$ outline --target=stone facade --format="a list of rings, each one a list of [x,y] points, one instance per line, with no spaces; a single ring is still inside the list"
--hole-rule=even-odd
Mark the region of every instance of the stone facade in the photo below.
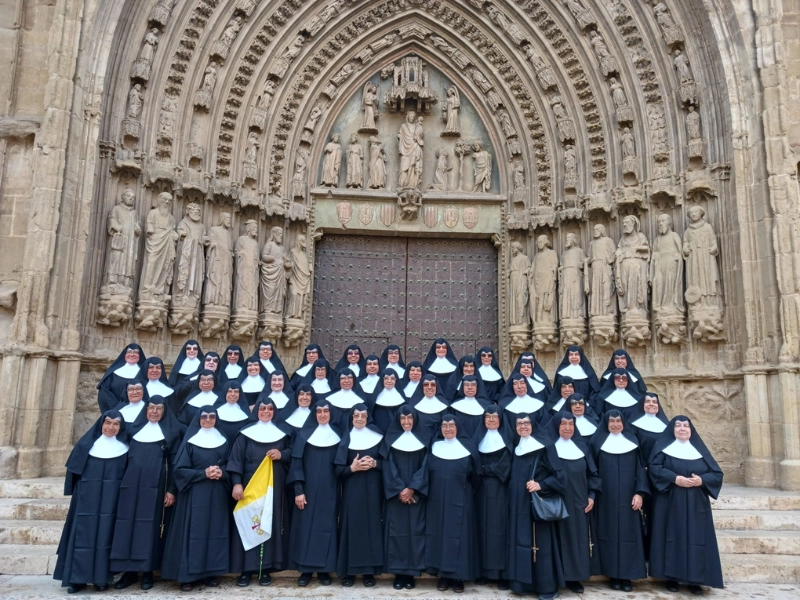
[[[593,3],[543,1],[355,0],[124,0],[56,0],[46,3],[0,0],[0,59],[12,69],[0,84],[0,354],[0,404],[6,416],[0,429],[0,475],[26,477],[60,473],[73,440],[92,418],[96,380],[120,347],[133,338],[150,353],[172,360],[186,337],[197,335],[204,347],[222,349],[233,338],[249,348],[263,335],[273,340],[290,369],[311,332],[314,245],[325,234],[490,238],[498,249],[499,356],[506,372],[521,351],[532,348],[551,373],[567,344],[582,340],[596,368],[603,368],[612,349],[622,344],[672,412],[690,414],[711,441],[730,481],[800,490],[800,263],[798,166],[800,162],[800,6],[789,0],[749,1],[627,0]],[[237,269],[254,269],[257,242],[260,285],[244,282]]]

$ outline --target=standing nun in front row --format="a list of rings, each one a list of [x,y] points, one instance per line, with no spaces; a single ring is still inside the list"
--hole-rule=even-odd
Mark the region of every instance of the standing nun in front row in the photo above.
[[[57,559],[53,578],[60,581],[70,594],[78,592],[91,582],[98,591],[104,591],[113,580],[109,557],[112,545],[120,486],[127,463],[128,445],[122,440],[127,440],[125,420],[117,410],[110,410],[105,412],[81,438],[73,449],[66,464],[64,495],[72,496],[67,517],[57,551]]]
[[[718,588],[724,587],[720,560],[709,497],[716,499],[722,486],[723,473],[687,416],[675,416],[657,441],[650,459],[649,474],[656,491],[653,503],[653,511],[649,568],[651,577],[667,579],[667,590],[677,592],[679,583],[686,583],[693,594],[703,594],[702,585]]]
[[[167,538],[161,572],[162,579],[175,579],[180,585],[182,591],[192,591],[195,582],[202,580],[209,587],[219,587],[217,576],[229,573],[229,544],[230,480],[226,469],[229,445],[225,437],[216,429],[217,411],[210,404],[198,408],[186,433],[177,456],[174,473],[178,494],[175,510]]]

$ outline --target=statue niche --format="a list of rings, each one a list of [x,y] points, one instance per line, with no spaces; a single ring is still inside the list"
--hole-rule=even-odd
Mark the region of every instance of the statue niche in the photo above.
[[[422,113],[429,113],[433,104],[438,103],[438,94],[429,87],[429,74],[425,64],[418,56],[408,56],[401,59],[399,63],[390,65],[381,71],[381,79],[392,78],[392,87],[384,93],[384,105],[388,107],[391,112],[398,112],[402,113],[406,111],[406,100],[415,101],[415,111]]]

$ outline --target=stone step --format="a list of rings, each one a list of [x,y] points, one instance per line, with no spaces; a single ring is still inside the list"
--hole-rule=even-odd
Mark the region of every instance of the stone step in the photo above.
[[[8,575],[52,575],[56,561],[57,545],[35,545],[27,544],[23,545],[5,544],[0,544],[0,573]]]
[[[50,499],[18,499],[0,498],[0,519],[35,520],[65,520],[68,512],[70,502],[70,498]]]
[[[713,518],[717,531],[722,530],[764,530],[773,531],[777,530],[792,531],[800,531],[800,511],[771,511],[713,510]]]
[[[759,488],[750,488],[743,486],[730,486],[724,485],[720,497],[716,500],[712,500],[712,507],[716,510],[774,510],[779,511],[800,510],[800,493],[779,490]]]
[[[3,519],[0,523],[0,544],[21,545],[39,545],[58,544],[64,524],[64,520],[25,520]]]
[[[64,477],[45,477],[47,478],[30,479],[0,480],[0,498],[60,499],[64,497]]]
[[[739,554],[721,554],[723,577],[726,585],[733,583],[761,583],[784,584],[800,584],[800,556],[777,555]]]
[[[728,530],[717,530],[716,534],[720,553],[735,554],[787,555],[800,556],[800,531]]]

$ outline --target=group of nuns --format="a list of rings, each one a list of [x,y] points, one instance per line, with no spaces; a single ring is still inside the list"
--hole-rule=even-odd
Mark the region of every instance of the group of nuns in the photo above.
[[[463,592],[465,580],[550,600],[564,587],[580,594],[591,575],[607,575],[612,589],[631,592],[631,580],[655,577],[675,592],[684,583],[692,593],[703,594],[702,586],[724,586],[709,497],[717,498],[724,475],[687,416],[666,417],[657,395],[649,391],[627,352],[617,349],[599,380],[580,347],[569,346],[552,383],[532,353],[523,353],[506,381],[489,346],[457,360],[448,341],[435,339],[424,361],[404,362],[399,346],[389,345],[381,355],[364,356],[357,345],[348,346],[334,367],[317,344],[307,345],[302,365],[289,377],[271,342],[261,342],[255,354],[245,360],[241,347],[203,354],[196,340],[186,341],[167,378],[164,363],[133,343],[126,347],[98,383],[101,417],[76,444],[66,464],[65,494],[72,496],[54,575],[71,594],[92,583],[101,592],[113,583],[120,590],[141,580],[142,590],[153,587],[153,571],[190,592],[195,585],[218,586],[221,574],[238,573],[237,585],[270,585],[272,572],[298,570],[300,586],[308,586],[314,574],[322,585],[330,585],[333,571],[347,588],[360,576],[365,587],[374,587],[376,574],[392,573],[394,589],[412,589],[422,573],[438,577],[437,590]],[[246,552],[231,512],[264,459],[272,459],[274,493],[272,537]],[[545,502],[563,502],[567,518],[546,520],[532,510],[533,495]]]

